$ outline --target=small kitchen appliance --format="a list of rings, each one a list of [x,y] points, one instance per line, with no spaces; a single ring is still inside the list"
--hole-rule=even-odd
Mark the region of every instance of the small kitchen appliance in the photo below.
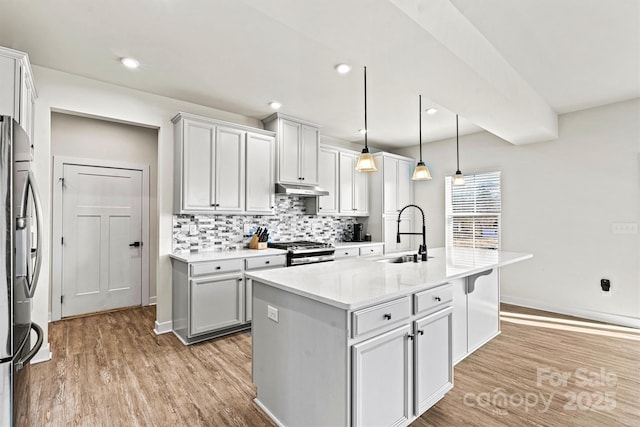
[[[357,223],[353,224],[353,236],[352,240],[355,242],[360,242],[364,241],[364,237],[363,224],[361,223]]]

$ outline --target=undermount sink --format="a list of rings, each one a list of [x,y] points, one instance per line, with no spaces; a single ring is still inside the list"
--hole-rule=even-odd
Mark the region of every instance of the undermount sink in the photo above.
[[[387,263],[403,263],[414,262],[414,255],[412,254],[408,254],[410,255],[395,256],[379,260],[376,262]],[[421,261],[421,257],[416,255],[417,257],[417,261]],[[429,259],[434,258],[431,256],[426,257]]]

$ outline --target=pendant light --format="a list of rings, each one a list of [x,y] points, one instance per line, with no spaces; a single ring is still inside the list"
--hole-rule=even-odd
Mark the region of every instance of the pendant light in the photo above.
[[[415,168],[413,173],[412,180],[420,181],[421,180],[431,180],[432,177],[428,168],[425,164],[422,159],[422,142],[421,125],[422,121],[421,116],[422,111],[421,104],[421,95],[419,95],[419,141],[420,159]]]
[[[364,102],[365,100],[364,109],[364,136],[365,146],[362,151],[357,161],[356,170],[360,172],[373,172],[377,171],[377,169],[373,158],[368,149],[367,140],[368,127],[367,126],[367,94],[366,71],[366,65],[364,68]]]
[[[458,120],[458,116],[456,113],[456,145],[457,165],[457,169],[453,179],[452,186],[461,186],[465,185],[464,176],[460,170],[459,163],[459,137]]]

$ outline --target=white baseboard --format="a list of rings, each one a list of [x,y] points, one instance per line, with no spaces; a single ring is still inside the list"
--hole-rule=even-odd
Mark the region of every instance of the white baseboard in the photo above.
[[[640,329],[640,318],[619,315],[575,308],[560,307],[540,301],[508,296],[503,294],[501,297],[501,302],[514,305],[546,311],[598,321],[618,325]]]
[[[50,343],[49,342],[45,343],[44,343],[36,355],[31,359],[30,363],[34,364],[48,361],[52,359],[52,354],[50,350]]]
[[[259,401],[257,397],[255,399],[254,397],[254,402],[271,420],[279,427],[284,427],[284,424],[279,421],[263,404]]]
[[[149,298],[149,305],[157,305],[157,296],[152,296],[150,297]]]
[[[168,333],[172,331],[172,321],[168,321],[160,323],[157,321],[155,321],[155,328],[154,330],[157,336],[158,335]]]

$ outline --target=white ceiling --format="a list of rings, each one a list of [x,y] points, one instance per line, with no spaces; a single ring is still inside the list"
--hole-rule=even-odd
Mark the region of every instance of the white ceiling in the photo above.
[[[357,130],[363,126],[363,65],[367,65],[368,82],[369,136],[372,145],[394,147],[418,144],[418,93],[423,94],[423,107],[437,106],[441,111],[433,116],[423,115],[423,142],[455,136],[455,112],[461,115],[461,135],[485,129],[515,144],[552,139],[556,136],[555,115],[640,96],[640,0],[391,0],[333,0],[315,1],[285,0],[113,0],[92,3],[85,0],[2,0],[0,19],[0,45],[26,51],[34,64],[258,118],[270,115],[269,100],[282,101],[282,112],[321,124],[323,134],[355,142],[363,139]],[[134,72],[123,68],[117,60],[128,55],[139,59],[142,67]],[[332,66],[343,61],[353,65],[352,73],[338,76]]]

